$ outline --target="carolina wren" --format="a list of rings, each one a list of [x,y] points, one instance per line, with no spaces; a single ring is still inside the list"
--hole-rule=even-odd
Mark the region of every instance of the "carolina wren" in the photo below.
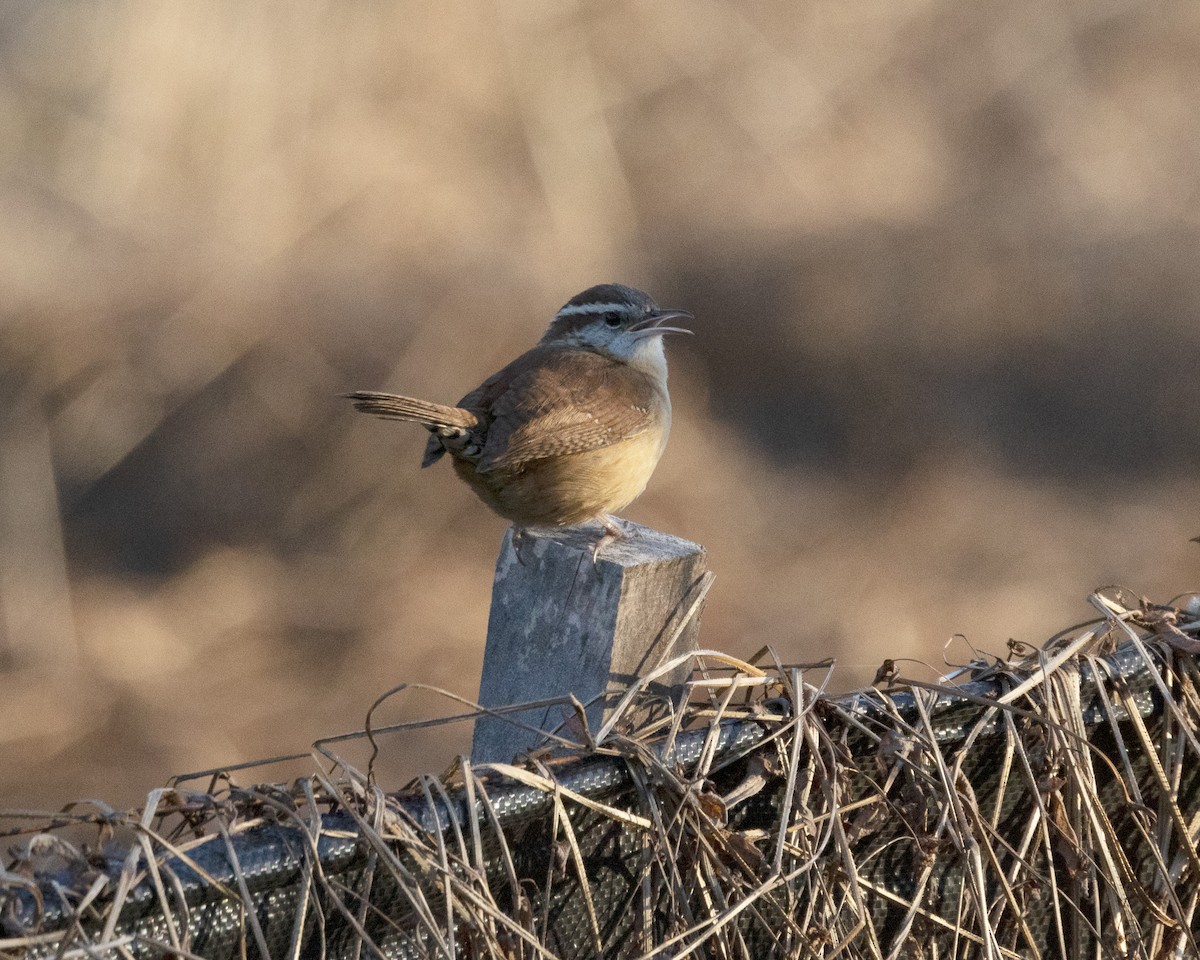
[[[606,531],[592,552],[623,533],[608,514],[623,509],[643,491],[665,447],[671,422],[663,334],[692,332],[665,322],[693,316],[685,311],[660,309],[648,294],[619,284],[600,284],[575,295],[559,310],[539,343],[503,368],[452,406],[392,394],[364,391],[347,394],[357,410],[382,417],[420,423],[431,432],[421,466],[428,467],[449,453],[454,470],[489,508],[514,523],[518,536],[525,527],[571,526],[595,519]]]

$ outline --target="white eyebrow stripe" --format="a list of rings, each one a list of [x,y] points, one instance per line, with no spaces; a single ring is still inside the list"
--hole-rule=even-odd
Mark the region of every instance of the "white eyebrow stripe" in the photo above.
[[[568,316],[612,311],[621,312],[628,312],[630,304],[626,303],[613,303],[593,303],[565,306],[555,315],[560,318]]]

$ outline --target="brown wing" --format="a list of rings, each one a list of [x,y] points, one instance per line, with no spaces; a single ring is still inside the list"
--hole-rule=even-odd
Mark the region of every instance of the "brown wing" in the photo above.
[[[650,409],[660,401],[650,378],[624,364],[589,351],[536,347],[502,370],[462,400],[459,405],[481,416],[486,425],[486,436],[477,469],[486,472],[552,456],[564,455],[606,446],[642,432],[650,425]]]

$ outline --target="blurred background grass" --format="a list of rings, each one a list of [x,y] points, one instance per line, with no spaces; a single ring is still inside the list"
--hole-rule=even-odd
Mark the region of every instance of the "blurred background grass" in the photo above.
[[[695,339],[672,342],[675,435],[649,491],[626,515],[708,545],[718,578],[704,618],[705,642],[745,656],[769,641],[788,659],[838,658],[842,687],[868,680],[884,656],[960,660],[1088,617],[1082,594],[1114,579],[1160,599],[1195,586],[1200,411],[1194,381],[1200,355],[1197,173],[1200,150],[1200,6],[1171,2],[882,2],[878,0],[420,3],[230,0],[14,0],[0,10],[0,804],[54,806],[83,795],[129,805],[171,774],[303,749],[317,736],[357,728],[375,695],[405,679],[476,692],[493,562],[503,526],[443,469],[417,470],[424,432],[356,416],[335,393],[375,387],[451,401],[533,342],[565,298],[596,281],[627,281],[697,315]],[[440,768],[469,741],[455,729],[418,732],[387,745],[392,772]],[[444,706],[415,696],[388,705],[385,721],[433,714]]]

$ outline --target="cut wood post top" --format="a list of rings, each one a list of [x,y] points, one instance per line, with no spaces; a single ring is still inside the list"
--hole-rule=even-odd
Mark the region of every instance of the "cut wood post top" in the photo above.
[[[492,708],[574,694],[583,703],[625,686],[681,653],[696,649],[700,608],[706,586],[706,553],[697,544],[639,525],[623,522],[624,537],[606,544],[593,564],[592,549],[601,533],[598,525],[524,533],[518,557],[511,530],[506,533],[497,562],[479,702]],[[508,762],[517,754],[533,747],[541,737],[495,717],[480,717],[476,722],[472,757],[475,762]],[[573,712],[558,706],[524,711],[516,717],[542,730],[554,729]],[[687,664],[656,682],[665,691],[682,683],[691,671]],[[607,716],[606,704],[598,702],[586,712],[593,733]]]

